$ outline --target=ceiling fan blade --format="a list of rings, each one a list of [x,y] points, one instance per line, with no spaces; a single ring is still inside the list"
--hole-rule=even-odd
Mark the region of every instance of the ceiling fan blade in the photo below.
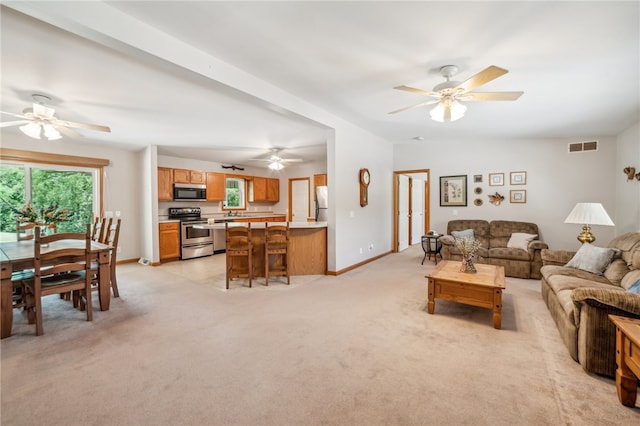
[[[305,161],[303,159],[295,158],[283,158],[278,161],[285,162],[301,162]]]
[[[31,120],[20,120],[16,121],[4,122],[0,123],[0,128],[14,126],[25,124],[27,124],[31,122]]]
[[[84,136],[72,129],[67,127],[58,125],[54,125],[53,127],[61,133],[66,136],[73,138],[81,138]]]
[[[399,90],[430,96],[439,98],[441,96],[440,94],[436,92],[428,91],[403,85],[399,86],[394,87],[394,89]]]
[[[525,92],[519,91],[515,92],[472,92],[463,94],[457,99],[464,101],[511,101],[516,100]]]
[[[18,118],[25,119],[29,119],[29,117],[24,116],[26,115],[12,113],[10,112],[0,111],[0,113],[4,114]]]
[[[488,67],[482,71],[474,75],[457,86],[456,89],[463,89],[463,93],[468,92],[493,80],[509,72],[507,70],[493,65]]]
[[[440,101],[438,100],[429,100],[431,101],[427,101],[414,105],[403,108],[393,111],[392,111],[387,114],[393,114],[407,110],[420,107],[423,106],[432,104],[437,103]]]
[[[56,119],[51,123],[57,126],[62,126],[74,128],[78,128],[106,132],[110,132],[110,128],[107,126],[75,122],[64,120]]]

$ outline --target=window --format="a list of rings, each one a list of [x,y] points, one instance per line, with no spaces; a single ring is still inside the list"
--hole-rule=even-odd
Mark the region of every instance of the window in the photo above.
[[[241,178],[233,177],[226,177],[226,187],[224,207],[226,209],[246,209],[245,199],[246,201],[245,192],[245,179]]]
[[[16,225],[14,208],[20,210],[29,200],[37,212],[55,203],[60,208],[65,208],[73,213],[69,220],[58,224],[58,232],[84,232],[87,224],[92,222],[93,211],[99,211],[98,181],[99,175],[98,170],[93,168],[73,167],[58,165],[53,165],[3,162],[0,166],[0,240],[5,241],[16,240]]]

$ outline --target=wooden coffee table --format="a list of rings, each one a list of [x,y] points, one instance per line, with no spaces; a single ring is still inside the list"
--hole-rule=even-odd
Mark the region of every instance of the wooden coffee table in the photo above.
[[[640,378],[640,320],[610,314],[609,318],[616,327],[616,360],[617,366],[615,378],[618,397],[620,402],[625,406],[634,407],[636,402],[638,378]]]
[[[435,308],[435,299],[437,298],[475,306],[493,309],[493,318],[494,328],[501,329],[502,292],[505,288],[505,282],[504,267],[484,264],[475,264],[478,273],[468,273],[460,272],[461,261],[443,261],[425,277],[428,279],[428,313],[433,315]]]

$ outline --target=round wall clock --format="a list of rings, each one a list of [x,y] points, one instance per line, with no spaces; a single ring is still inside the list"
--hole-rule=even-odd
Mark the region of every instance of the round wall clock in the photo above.
[[[359,173],[360,187],[360,204],[362,208],[368,204],[368,187],[370,183],[370,171],[366,168],[362,168]]]

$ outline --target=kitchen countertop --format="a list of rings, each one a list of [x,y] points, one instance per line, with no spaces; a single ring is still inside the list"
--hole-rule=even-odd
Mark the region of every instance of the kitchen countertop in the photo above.
[[[327,222],[289,222],[290,229],[302,229],[323,228],[327,228]],[[217,222],[213,224],[197,224],[193,225],[194,228],[199,229],[225,229],[225,223],[221,222]],[[251,222],[251,229],[265,229],[265,224],[261,222]],[[246,222],[234,223],[230,221],[230,226],[246,226]],[[269,226],[274,225],[284,224],[287,222],[269,222]]]
[[[285,216],[286,218],[286,214],[282,213],[281,214],[275,213],[246,213],[236,216],[223,216],[219,215],[213,216],[217,223],[232,222],[237,219],[246,219],[265,218],[269,218]],[[165,216],[164,218],[160,218],[158,222],[161,223],[178,223],[181,221],[177,219],[169,219]],[[203,220],[211,219],[213,217],[209,215],[202,215]]]

